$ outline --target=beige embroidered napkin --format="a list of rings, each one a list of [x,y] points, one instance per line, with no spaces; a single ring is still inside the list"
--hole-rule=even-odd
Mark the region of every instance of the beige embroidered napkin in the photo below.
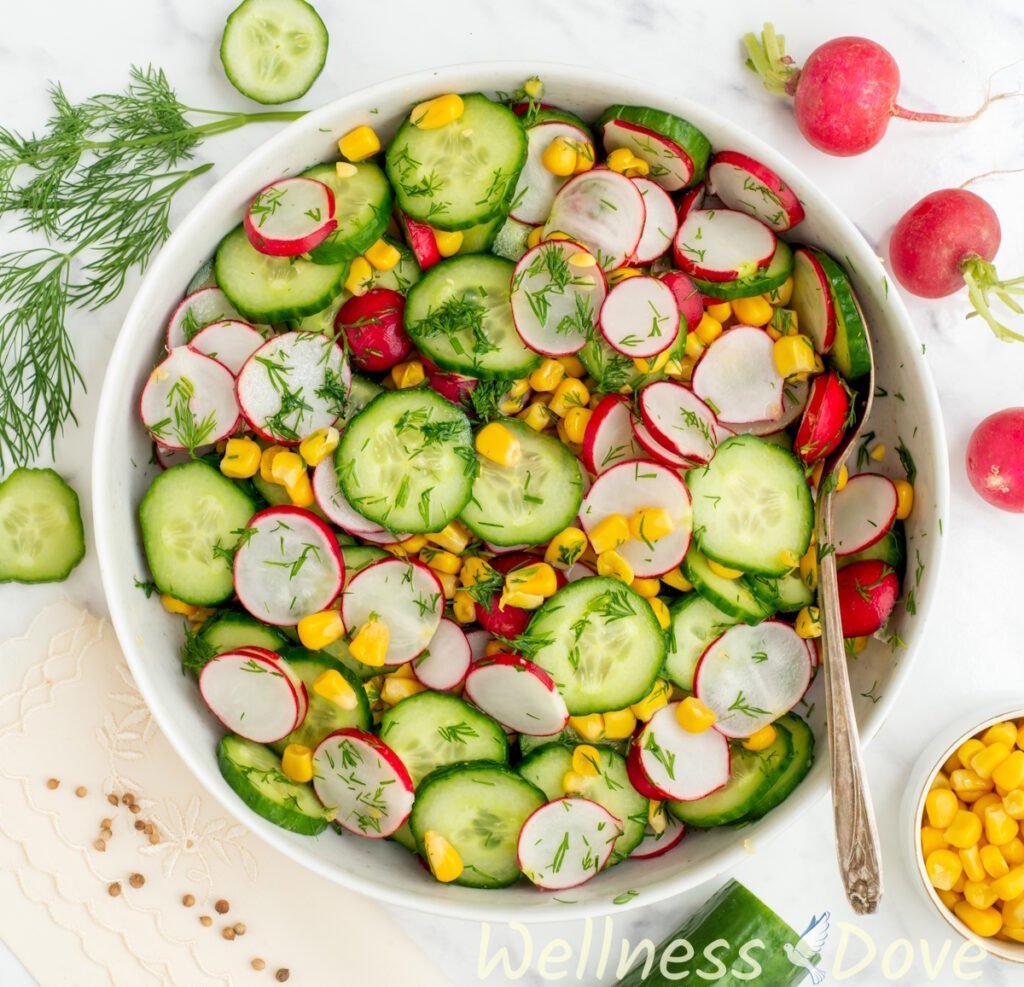
[[[26,635],[0,644],[0,935],[42,987],[197,987],[278,983],[286,969],[289,984],[323,986],[374,982],[439,987],[445,983],[398,928],[393,917],[367,900],[308,873],[257,840],[205,793],[159,732],[135,686],[110,625],[67,601],[41,612]]]

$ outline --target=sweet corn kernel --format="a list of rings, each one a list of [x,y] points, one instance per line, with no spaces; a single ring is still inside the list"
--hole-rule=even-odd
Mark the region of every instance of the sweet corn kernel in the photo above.
[[[731,303],[732,310],[738,321],[743,324],[760,327],[768,324],[773,314],[772,306],[762,296],[753,296],[751,297],[735,299]]]
[[[979,854],[981,862],[988,876],[995,879],[1001,878],[1009,872],[1009,866],[1000,847],[992,845],[987,845],[980,848]]]
[[[690,733],[703,733],[715,724],[717,718],[716,713],[700,700],[693,696],[689,696],[681,701],[676,708],[675,712],[677,721],[682,728]]]
[[[965,810],[958,810],[949,826],[944,830],[944,837],[950,845],[959,849],[975,845],[982,835],[982,824],[980,819],[972,812]]]
[[[603,713],[604,729],[604,735],[607,740],[623,740],[631,737],[635,729],[637,721],[635,716],[630,708]]]
[[[958,892],[936,889],[936,893],[939,898],[948,909],[952,910],[958,901],[964,900]]]
[[[683,574],[680,568],[678,567],[662,575],[661,579],[663,583],[681,592],[688,592],[692,590],[693,586]]]
[[[360,296],[365,295],[372,285],[373,275],[373,270],[370,264],[365,258],[360,256],[355,258],[351,261],[349,271],[345,283],[345,288],[352,296]]]
[[[879,462],[883,460],[886,454],[887,449],[885,445],[881,443],[878,443],[869,450],[869,457],[874,461]]]
[[[631,584],[631,588],[641,596],[649,600],[657,596],[661,589],[661,584],[659,579],[655,578],[649,578],[635,577]]]
[[[624,174],[628,177],[644,177],[648,175],[650,171],[650,166],[648,162],[641,158],[634,156],[628,167],[625,169]]]
[[[555,417],[544,403],[535,400],[522,412],[516,416],[518,420],[522,421],[537,432],[542,432],[551,425]]]
[[[666,368],[671,361],[671,349],[667,349],[656,355],[653,359],[641,358],[635,358],[632,362],[637,371],[642,374],[652,374],[660,372]]]
[[[914,498],[914,488],[911,483],[905,480],[896,480],[894,483],[897,491],[898,503],[896,517],[899,520],[906,520],[909,516],[913,508]]]
[[[453,597],[453,614],[456,621],[460,624],[467,624],[472,623],[475,619],[475,604],[471,595],[464,590],[458,590]]]
[[[1018,837],[1006,844],[1000,848],[1007,863],[1012,867],[1024,864],[1024,841]]]
[[[1016,744],[1017,748],[1024,750],[1024,720],[1021,720],[1018,725]]]
[[[951,825],[960,806],[959,801],[953,791],[940,789],[929,792],[925,802],[925,809],[930,825],[943,830]]]
[[[584,739],[592,742],[602,739],[605,734],[604,717],[598,713],[581,716],[571,716],[568,723],[576,733]]]
[[[713,317],[706,311],[702,316],[700,321],[694,331],[700,341],[705,347],[710,345],[723,333],[723,327],[721,321]]]
[[[407,663],[397,667],[394,671],[390,673],[390,676],[396,678],[402,678],[415,679],[416,677],[412,663]]]
[[[799,374],[810,373],[815,370],[816,362],[816,355],[813,344],[808,337],[801,335],[780,337],[773,345],[773,356],[775,365],[780,376],[788,378]]]
[[[358,174],[358,170],[355,165],[347,161],[339,161],[335,163],[335,177],[340,180],[345,180]]]
[[[976,882],[985,881],[988,875],[983,866],[979,847],[976,845],[971,847],[959,850],[959,855],[964,869],[964,873],[969,881]]]
[[[434,228],[433,230],[435,241],[439,254],[445,258],[454,256],[462,247],[464,240],[464,234],[460,231],[446,231]]]
[[[224,453],[219,465],[221,473],[229,478],[246,479],[251,478],[259,471],[261,460],[261,450],[258,444],[249,438],[232,438],[227,440]]]
[[[491,422],[482,428],[477,434],[475,440],[475,449],[479,455],[500,466],[510,468],[518,464],[522,458],[522,445],[511,430],[499,422]]]
[[[986,745],[976,738],[970,738],[959,747],[956,752],[956,756],[959,760],[961,766],[966,769],[971,769],[971,761],[976,753],[980,752]]]
[[[675,524],[669,510],[664,508],[645,508],[636,512],[630,519],[630,532],[633,537],[648,544],[656,542],[672,533],[675,528]]]
[[[289,451],[279,445],[271,445],[262,451],[259,470],[261,478],[268,483],[277,483],[274,479],[272,470],[274,460],[279,453]]]
[[[959,769],[952,772],[950,776],[950,783],[953,789],[963,801],[974,801],[993,789],[992,782],[981,778],[973,771],[968,769]]]
[[[286,485],[286,491],[292,505],[304,508],[311,507],[316,500],[308,474],[304,472],[298,476],[294,482]]]
[[[971,804],[970,810],[975,813],[984,824],[984,814],[986,809],[991,805],[1001,805],[1001,798],[995,793],[987,793]]]
[[[606,166],[615,172],[624,173],[634,159],[634,153],[628,148],[622,147],[613,150],[608,155],[606,161]]]
[[[273,482],[287,487],[296,483],[302,475],[306,474],[306,464],[298,454],[289,450],[281,452],[274,457],[271,469]]]
[[[741,570],[731,568],[720,564],[708,558],[707,563],[712,572],[724,579],[735,580],[744,574]]]
[[[779,554],[779,559],[782,564],[787,566],[791,571],[800,565],[800,557],[794,552],[788,549],[782,549]]]
[[[1017,725],[1012,721],[1004,721],[995,724],[987,729],[981,738],[982,742],[986,745],[998,742],[1002,742],[1008,747],[1012,749],[1015,745],[1017,736]]]
[[[665,810],[663,802],[658,800],[650,800],[649,803],[647,817],[647,826],[657,835],[662,835],[667,827],[667,822]]]
[[[727,301],[722,301],[706,305],[705,314],[720,324],[724,324],[732,316],[733,312],[731,304]]]
[[[281,765],[282,773],[292,780],[298,783],[307,783],[313,779],[313,760],[311,748],[298,744],[288,744],[282,754]]]
[[[447,600],[452,600],[458,589],[458,584],[457,575],[439,570],[432,570],[435,576],[441,584],[444,597]]]
[[[585,407],[570,407],[562,420],[568,437],[573,443],[582,444],[588,424],[592,416],[592,411]]]
[[[381,272],[386,272],[395,268],[401,260],[401,253],[395,246],[380,238],[370,248],[365,251],[364,256],[374,269]]]
[[[665,707],[671,699],[672,687],[668,682],[662,679],[657,679],[649,693],[638,703],[631,704],[630,708],[638,720],[646,722],[660,709]]]
[[[382,548],[399,558],[408,558],[417,554],[426,544],[426,539],[423,535],[417,534],[409,537],[400,542],[389,543],[381,545]]]
[[[521,591],[511,591],[504,589],[499,601],[499,609],[503,609],[507,606],[514,607],[525,610],[536,610],[544,603],[545,597],[538,594],[534,594]]]
[[[1017,821],[1009,816],[1001,804],[988,806],[985,811],[984,824],[985,835],[990,845],[1002,846],[1018,836],[1019,828]]]
[[[1018,897],[1024,893],[1024,866],[1019,865],[1014,867],[1006,874],[992,882],[992,890],[1004,901],[1009,901]]]
[[[612,514],[600,521],[590,532],[589,540],[594,552],[599,556],[605,552],[614,550],[627,542],[630,536],[630,527],[627,518],[620,514]]]
[[[568,527],[556,535],[551,541],[545,551],[545,561],[550,565],[563,570],[570,568],[581,556],[587,545],[587,538],[583,531],[575,527]]]
[[[948,776],[943,771],[939,771],[934,777],[930,786],[930,790],[942,789],[951,790]]]
[[[1019,930],[1024,930],[1024,895],[1003,903],[1002,908],[1002,917],[1005,925],[1011,928]]]
[[[377,616],[372,615],[359,629],[349,645],[349,650],[353,657],[371,667],[379,667],[383,666],[390,638],[390,633],[387,624]]]
[[[541,162],[545,169],[556,176],[565,177],[572,175],[576,169],[577,161],[577,152],[575,143],[563,137],[555,137],[544,150],[541,156]]]
[[[1014,750],[992,771],[991,776],[994,783],[1001,788],[1008,791],[1014,789],[1024,788],[1024,751]],[[1001,746],[1009,750],[1003,742],[996,741]]]
[[[772,745],[776,739],[777,733],[776,729],[771,723],[756,731],[742,742],[742,746],[746,749],[754,752],[763,751]]]
[[[1018,788],[1007,792],[1003,799],[1003,806],[1006,812],[1012,819],[1020,821],[1024,819],[1024,790]]]
[[[598,575],[614,578],[628,585],[632,583],[634,576],[633,569],[625,559],[615,550],[609,550],[598,554],[597,569]]]
[[[600,776],[600,753],[595,747],[588,745],[577,745],[574,749],[572,755],[572,769],[585,777],[593,778]]]
[[[464,559],[460,575],[460,581],[464,587],[471,587],[480,582],[485,581],[493,575],[494,571],[484,559],[474,556]]]
[[[948,849],[949,845],[943,835],[942,831],[930,826],[923,826],[921,830],[921,843],[922,855],[925,859],[934,851],[940,849]]]
[[[1005,761],[1009,758],[1010,750],[1005,744],[998,742],[986,746],[972,756],[970,767],[978,776],[986,780],[993,779],[993,772]]]
[[[506,645],[502,642],[496,639],[493,639],[488,641],[485,647],[485,656],[489,657],[498,654],[509,653]]]
[[[581,773],[574,770],[569,770],[564,773],[562,777],[562,791],[567,795],[576,795],[581,794],[587,788],[587,777]]]
[[[346,633],[339,610],[329,609],[310,614],[300,619],[297,626],[297,631],[301,644],[309,650],[319,650],[328,646],[342,637]]]
[[[385,677],[380,696],[382,701],[389,706],[393,706],[405,699],[424,691],[426,687],[416,680],[401,675],[393,674]]]
[[[1002,920],[1000,912],[994,908],[979,909],[971,905],[966,900],[958,902],[954,907],[954,912],[961,922],[977,935],[984,937],[993,937],[1002,929]]]
[[[594,167],[595,161],[595,152],[593,144],[588,141],[576,142],[576,148],[577,156],[574,174],[580,174],[590,170]]]
[[[390,376],[397,389],[410,389],[418,386],[426,379],[423,365],[418,361],[413,360],[397,364],[392,368]]]
[[[410,122],[419,129],[428,130],[440,128],[461,119],[464,112],[464,102],[458,94],[450,93],[417,104],[410,113]]]
[[[166,593],[160,595],[160,600],[163,607],[166,611],[172,614],[179,615],[191,618],[198,612],[199,608],[195,605],[180,600]]]
[[[454,575],[459,573],[463,564],[463,558],[439,548],[425,547],[420,554],[420,559],[429,567],[437,572]]]
[[[798,613],[795,623],[795,631],[801,638],[808,639],[820,638],[822,634],[822,628],[819,608],[815,606],[802,607]]]
[[[836,482],[836,491],[842,491],[847,485],[849,478],[849,472],[847,467],[844,463],[838,472]]]
[[[370,158],[381,150],[381,144],[378,136],[372,128],[367,125],[361,125],[349,131],[339,139],[338,146],[340,153],[351,162],[359,162]]]
[[[947,849],[934,850],[926,859],[925,866],[929,880],[933,887],[940,890],[951,890],[962,875],[962,864],[956,853]]]
[[[453,521],[439,532],[429,533],[425,536],[426,540],[454,554],[461,554],[469,544],[470,538],[470,532],[461,521]]]
[[[671,626],[672,620],[671,614],[666,604],[658,597],[654,597],[647,600],[659,624],[663,630],[667,630]]]
[[[580,380],[573,378],[566,378],[559,383],[548,406],[549,411],[562,418],[572,407],[586,407],[590,397],[588,389]]]
[[[687,334],[685,342],[684,349],[685,356],[695,363],[699,360],[703,353],[705,348],[696,332]]]
[[[358,699],[355,691],[346,678],[336,669],[327,669],[314,680],[312,688],[315,694],[347,711],[354,711],[358,705]]]
[[[783,284],[767,293],[767,300],[776,305],[787,306],[791,300],[794,284],[794,279],[791,275]]]
[[[449,883],[459,878],[463,872],[464,866],[462,859],[454,847],[445,837],[435,830],[427,830],[424,835],[424,847],[428,865],[435,879],[443,883]]]
[[[553,595],[558,587],[554,569],[544,561],[511,571],[505,576],[505,586],[508,592],[519,592],[537,595],[545,598]]]
[[[680,359],[674,359],[669,361],[664,368],[666,374],[674,379],[689,381],[692,377],[694,363],[690,358],[686,357]]]
[[[333,454],[339,444],[340,436],[337,428],[330,426],[318,429],[305,438],[299,445],[299,453],[308,466],[314,467],[329,456]]]
[[[544,227],[542,226],[537,226],[532,229],[527,238],[526,243],[528,248],[532,248],[542,243]]]

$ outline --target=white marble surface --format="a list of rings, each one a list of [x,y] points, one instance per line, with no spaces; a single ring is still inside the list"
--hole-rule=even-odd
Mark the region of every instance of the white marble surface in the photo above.
[[[887,45],[902,66],[904,103],[918,109],[968,113],[982,100],[991,77],[994,90],[1024,88],[1024,12],[1016,0],[988,0],[967,6],[955,0],[895,4],[882,0],[836,5],[808,0],[740,1],[710,5],[680,0],[433,0],[395,0],[373,3],[316,0],[333,38],[327,69],[305,101],[309,106],[398,73],[456,62],[523,57],[606,67],[698,98],[777,144],[849,213],[882,254],[891,223],[919,196],[988,170],[1024,166],[1024,101],[1004,101],[971,127],[953,128],[894,123],[882,146],[855,160],[828,159],[801,142],[786,104],[765,94],[741,65],[737,39],[770,15],[798,58],[827,37],[862,33]],[[990,510],[971,494],[962,468],[964,450],[972,425],[993,410],[1020,403],[1024,348],[998,344],[978,323],[964,323],[962,297],[938,303],[910,302],[940,391],[950,444],[952,515],[946,522],[947,560],[937,618],[899,706],[866,755],[883,839],[887,889],[880,915],[855,924],[877,941],[878,957],[866,970],[847,979],[866,986],[891,982],[880,961],[889,944],[904,937],[914,945],[914,964],[897,982],[958,984],[950,956],[934,976],[925,967],[921,939],[931,943],[931,957],[942,955],[943,927],[923,906],[911,885],[897,839],[897,807],[918,749],[938,726],[991,696],[1021,701],[1024,686],[1019,649],[1024,633],[1019,557],[1024,544],[1024,520]],[[37,0],[7,7],[0,43],[0,122],[24,130],[40,125],[47,81],[60,79],[74,98],[121,86],[129,64],[151,62],[164,68],[187,103],[215,107],[246,105],[222,77],[215,46],[229,4],[198,0]],[[801,929],[812,914],[831,909],[834,929],[824,956],[833,980],[840,922],[852,922],[833,863],[830,806],[823,801],[770,846],[756,846],[735,875]],[[98,315],[75,316],[73,329],[89,391],[77,404],[81,424],[58,445],[57,462],[88,501],[91,424],[108,353],[131,290]],[[477,926],[395,911],[395,920],[428,951],[457,987],[512,982],[498,970],[483,979],[477,965],[482,932]],[[56,587],[0,587],[0,638],[19,633],[38,609],[65,593],[102,611],[104,603],[92,553],[66,584]],[[976,188],[998,209],[1006,228],[999,264],[1006,274],[1024,272],[1023,175],[989,180]],[[618,937],[660,939],[715,887],[711,885],[685,897],[623,915],[614,924],[612,955],[619,953]],[[200,154],[218,163],[210,181],[270,132],[254,129],[206,144]],[[533,928],[534,961],[517,983],[540,984],[536,955],[554,937],[578,942],[584,928],[566,925]],[[989,961],[964,972],[996,987],[1019,983],[1020,971]],[[561,982],[596,984],[595,947],[579,978],[574,956]],[[0,951],[0,984],[21,984],[9,958]],[[522,941],[515,930],[492,929],[491,943]],[[202,191],[198,182],[181,196],[178,209],[184,212]],[[864,952],[855,942],[845,956],[847,967]]]

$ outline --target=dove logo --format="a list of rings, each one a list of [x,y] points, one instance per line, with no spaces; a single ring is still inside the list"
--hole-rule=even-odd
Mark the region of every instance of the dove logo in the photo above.
[[[825,975],[815,963],[815,958],[820,955],[828,938],[830,912],[826,911],[819,916],[812,916],[810,922],[795,945],[785,944],[783,948],[787,957],[792,964],[808,971],[812,985],[818,985],[825,979]]]

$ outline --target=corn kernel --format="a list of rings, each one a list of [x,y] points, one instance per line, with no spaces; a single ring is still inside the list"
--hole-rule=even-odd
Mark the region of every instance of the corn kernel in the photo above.
[[[349,131],[339,139],[338,146],[340,153],[351,162],[359,162],[370,158],[381,150],[381,144],[378,136],[374,130],[367,125],[361,125]]]
[[[272,445],[262,451],[259,470],[261,478],[268,483],[277,483],[274,479],[272,470],[274,460],[279,453],[289,451],[279,445]]]
[[[779,559],[782,564],[787,566],[791,571],[800,565],[800,558],[794,551],[787,549],[782,549],[779,554]]]
[[[671,625],[672,621],[671,614],[666,604],[658,597],[653,597],[647,600],[661,628],[666,631]]]
[[[304,472],[298,476],[294,482],[285,485],[287,494],[292,505],[304,508],[311,507],[316,500],[308,474]]]
[[[297,631],[301,644],[309,650],[321,650],[341,638],[346,633],[339,610],[328,609],[307,615],[300,619],[297,626]]]
[[[1002,846],[1018,836],[1019,828],[1017,822],[1007,814],[1001,804],[988,806],[985,811],[984,824],[985,835],[990,845]]]
[[[464,240],[464,234],[460,231],[446,231],[434,228],[433,230],[435,241],[439,254],[444,258],[451,257],[458,253],[462,247]]]
[[[345,288],[352,296],[361,296],[366,294],[372,286],[373,276],[373,270],[370,264],[365,258],[360,256],[352,259],[345,283]]]
[[[587,777],[581,773],[574,770],[569,770],[564,773],[562,777],[562,790],[567,795],[576,795],[581,794],[586,790],[587,784]]]
[[[470,556],[464,560],[459,579],[464,587],[471,587],[491,577],[494,571],[484,559],[474,556]]]
[[[662,575],[661,579],[663,583],[681,592],[688,592],[692,590],[693,586],[683,574],[680,568],[678,567]]]
[[[469,530],[459,521],[453,521],[439,532],[429,533],[425,536],[427,541],[455,554],[461,554],[469,544],[470,538]]]
[[[715,320],[720,324],[724,324],[733,314],[731,304],[727,301],[722,301],[707,305],[705,312],[709,317]]]
[[[574,174],[580,174],[590,170],[594,167],[595,161],[595,153],[593,144],[588,141],[582,141],[576,143],[576,148],[577,156]]]
[[[650,171],[650,165],[646,160],[634,156],[628,167],[625,169],[624,174],[628,177],[643,177],[648,175]]]
[[[445,550],[437,548],[425,547],[420,554],[420,560],[437,572],[454,575],[459,573],[463,564],[462,558]]]
[[[847,467],[844,463],[840,468],[837,476],[835,489],[837,492],[843,490],[847,485],[849,478],[849,472]]]
[[[676,718],[680,726],[689,733],[702,733],[712,727],[717,720],[716,713],[696,697],[690,696],[681,701],[675,709]]]
[[[564,416],[572,407],[586,407],[590,397],[587,387],[580,381],[574,378],[566,378],[556,387],[552,398],[548,406],[549,411],[560,417]]]
[[[976,845],[971,847],[959,850],[958,854],[962,863],[967,879],[972,882],[980,882],[985,880],[988,875],[984,868],[979,847]]]
[[[991,777],[994,783],[1001,788],[1008,791],[1014,789],[1024,788],[1024,751],[1013,750],[1006,758],[999,763],[991,773]],[[997,744],[1004,749],[1009,750],[1005,743],[998,741],[989,746],[993,748]]]
[[[543,238],[543,226],[537,226],[532,229],[527,238],[526,243],[528,248],[532,248],[540,244]]]
[[[372,615],[359,629],[349,646],[349,650],[353,657],[365,664],[374,667],[380,667],[384,665],[385,659],[390,637],[389,627],[379,617]]]
[[[945,839],[942,831],[930,826],[923,826],[921,830],[921,842],[922,856],[926,859],[934,850],[943,849],[949,849],[949,844]]]
[[[632,583],[634,576],[633,569],[625,559],[617,552],[613,550],[598,553],[597,568],[598,575],[614,578],[628,585]]]
[[[570,716],[569,724],[578,735],[588,741],[597,741],[603,738],[605,734],[604,718],[601,714],[595,713],[582,716]]]
[[[647,817],[647,826],[657,835],[664,833],[667,827],[667,822],[665,810],[663,802],[658,800],[650,800],[649,803]]]
[[[772,745],[775,741],[777,734],[775,727],[770,723],[754,732],[742,742],[742,746],[746,749],[755,752],[763,751]]]
[[[934,777],[930,786],[930,790],[942,789],[951,790],[948,776],[941,769]]]
[[[573,443],[582,444],[587,426],[592,416],[592,411],[585,407],[570,407],[562,420],[568,437]]]
[[[944,832],[944,837],[951,846],[961,849],[976,845],[982,834],[982,823],[975,813],[964,810],[957,810],[953,820]]]
[[[668,705],[672,692],[671,684],[662,679],[657,679],[648,694],[637,703],[631,704],[630,708],[638,720],[646,722],[660,709]]]
[[[653,359],[643,358],[634,358],[632,362],[638,373],[643,374],[651,374],[658,373],[665,369],[671,361],[672,349],[666,349],[656,355]]]
[[[784,306],[788,305],[791,300],[794,286],[794,279],[791,274],[782,285],[768,292],[768,300],[774,304]]]
[[[630,527],[626,517],[620,514],[612,514],[601,520],[591,531],[589,538],[591,546],[598,556],[605,552],[614,550],[627,542],[630,536]]]
[[[984,824],[985,810],[991,805],[1001,805],[1001,799],[996,793],[991,792],[983,795],[971,804],[970,810],[975,813]]]
[[[735,299],[731,303],[733,312],[740,323],[758,327],[766,325],[772,318],[772,306],[760,296],[752,296],[753,297]]]
[[[506,588],[502,593],[499,602],[499,609],[503,609],[507,606],[514,607],[525,610],[535,610],[544,604],[545,597],[540,595],[521,591],[510,591]]]
[[[383,549],[400,558],[408,558],[417,554],[426,544],[426,539],[422,534],[417,534],[409,537],[400,542],[389,543],[381,545]]]
[[[1018,837],[1001,847],[1001,851],[1007,863],[1012,867],[1024,864],[1024,841]]]
[[[613,171],[624,173],[630,166],[635,157],[633,153],[629,148],[621,147],[610,152],[607,157],[606,162],[607,167]]]
[[[577,745],[574,749],[572,755],[572,769],[585,777],[592,778],[600,776],[600,753],[595,747],[588,745]]]
[[[522,460],[522,445],[510,429],[498,422],[491,422],[479,431],[475,439],[475,449],[479,455],[500,466],[509,468],[517,465]]]
[[[897,520],[906,520],[909,516],[913,508],[914,498],[914,488],[911,483],[905,480],[894,480],[897,493],[898,501],[896,516]]]
[[[648,544],[652,544],[672,533],[675,528],[675,524],[669,510],[664,508],[646,508],[636,512],[630,520],[630,532],[633,537]]]
[[[993,778],[993,772],[1005,761],[1009,758],[1010,750],[1005,744],[998,742],[987,746],[972,756],[970,767],[979,777],[987,780]]]
[[[973,906],[966,901],[960,901],[954,907],[954,912],[961,922],[977,935],[988,938],[996,935],[1002,929],[1002,920],[1000,912],[994,908],[979,909]]]
[[[881,462],[885,457],[887,449],[885,445],[881,443],[878,443],[869,450],[869,457],[876,462]]]
[[[733,580],[737,579],[744,574],[741,570],[731,568],[720,564],[711,559],[707,559],[707,563],[712,572],[724,579]]]
[[[458,589],[458,584],[457,575],[440,570],[433,569],[433,573],[441,584],[443,595],[446,600],[452,600]]]
[[[386,272],[395,268],[401,260],[401,253],[395,246],[380,238],[370,248],[365,251],[364,256],[374,269],[381,272]]]
[[[506,645],[502,642],[496,639],[491,639],[486,644],[484,653],[486,657],[490,657],[499,654],[509,653]]]
[[[685,356],[695,363],[699,360],[703,353],[705,348],[695,332],[687,334],[684,347]]]
[[[1002,917],[1005,925],[1018,930],[1024,930],[1024,895],[1007,901],[1002,906]]]
[[[623,740],[631,737],[635,729],[637,721],[635,716],[630,708],[603,713],[604,729],[604,735],[607,740]]]
[[[960,806],[959,801],[953,791],[940,789],[929,792],[925,802],[925,809],[930,825],[939,829],[944,829],[951,825]]]
[[[545,169],[556,176],[565,177],[572,175],[576,169],[577,161],[577,152],[575,144],[564,137],[555,137],[544,150],[541,156],[541,162]]]
[[[329,456],[333,454],[339,443],[340,436],[337,428],[331,426],[318,429],[302,440],[299,446],[299,453],[308,466],[314,467]]]
[[[427,830],[424,836],[424,848],[428,865],[435,879],[443,883],[449,883],[459,878],[463,872],[464,865],[460,855],[448,840],[436,830]]]
[[[962,864],[956,853],[947,849],[934,850],[926,859],[925,866],[929,880],[933,887],[940,890],[951,890],[962,875]]]
[[[575,527],[568,527],[554,537],[545,550],[545,561],[550,565],[563,570],[570,568],[579,558],[587,546],[587,538],[583,531]]]
[[[974,801],[993,789],[993,785],[990,781],[980,778],[974,771],[967,769],[959,769],[953,771],[950,776],[950,782],[953,789],[963,801]]]
[[[1009,866],[1000,847],[992,845],[987,845],[980,848],[979,855],[983,866],[988,876],[995,879],[1001,878],[1009,872]]]
[[[958,892],[936,889],[936,893],[939,898],[948,909],[952,910],[959,901],[963,900],[961,895]]]
[[[413,678],[409,678],[403,675],[393,674],[385,677],[380,696],[382,701],[389,706],[393,706],[405,699],[424,691],[426,687]]]
[[[1013,819],[1019,821],[1024,820],[1024,790],[1019,788],[1008,791],[1003,798],[1003,806],[1007,814]]]
[[[450,93],[417,104],[410,113],[410,122],[419,129],[427,130],[441,128],[462,118],[464,111],[464,102],[458,94]]]
[[[812,341],[807,337],[802,335],[780,337],[773,345],[773,356],[776,369],[780,376],[788,378],[800,374],[814,372],[816,356]]]
[[[635,577],[631,584],[631,588],[641,596],[649,600],[657,596],[661,588],[660,580],[656,578],[649,578]]]
[[[187,603],[165,593],[160,595],[160,600],[163,607],[166,611],[172,614],[179,615],[191,618],[196,614],[199,608],[195,605]]]
[[[544,403],[535,400],[522,412],[516,416],[518,420],[522,421],[537,432],[542,432],[551,425],[555,417]]]
[[[306,464],[297,453],[290,451],[283,451],[275,456],[271,469],[273,482],[287,487],[296,483],[301,475],[306,474]]]
[[[808,606],[803,608],[798,612],[795,624],[796,633],[802,638],[807,639],[821,638],[822,634],[822,628],[819,608],[815,606]]]
[[[245,438],[232,438],[227,441],[223,457],[220,462],[219,468],[223,475],[231,478],[244,479],[252,478],[259,470],[261,461],[261,451],[259,445],[251,439]]]
[[[314,680],[312,688],[315,694],[347,711],[354,711],[358,705],[357,696],[352,686],[337,669],[327,669]]]
[[[307,783],[313,779],[313,761],[311,748],[298,744],[288,744],[283,752],[281,762],[281,771],[291,780],[300,783]]]
[[[959,747],[956,752],[956,756],[959,760],[961,766],[966,769],[970,769],[973,756],[984,748],[985,744],[975,738],[970,738]]]
[[[425,378],[424,367],[419,361],[414,360],[396,364],[392,369],[390,375],[396,389],[409,389],[419,386]]]
[[[706,312],[705,312],[694,331],[700,341],[705,347],[710,345],[723,333],[723,327],[721,322]]]
[[[453,614],[455,619],[458,623],[463,625],[471,623],[475,620],[475,604],[471,595],[466,590],[458,590],[453,597]]]
[[[558,587],[554,569],[544,561],[511,571],[505,576],[505,586],[508,592],[519,592],[537,595],[545,598],[554,595]]]
[[[1024,893],[1024,866],[1019,865],[1014,867],[1006,874],[992,882],[992,890],[1004,901],[1009,901],[1016,898]]]

